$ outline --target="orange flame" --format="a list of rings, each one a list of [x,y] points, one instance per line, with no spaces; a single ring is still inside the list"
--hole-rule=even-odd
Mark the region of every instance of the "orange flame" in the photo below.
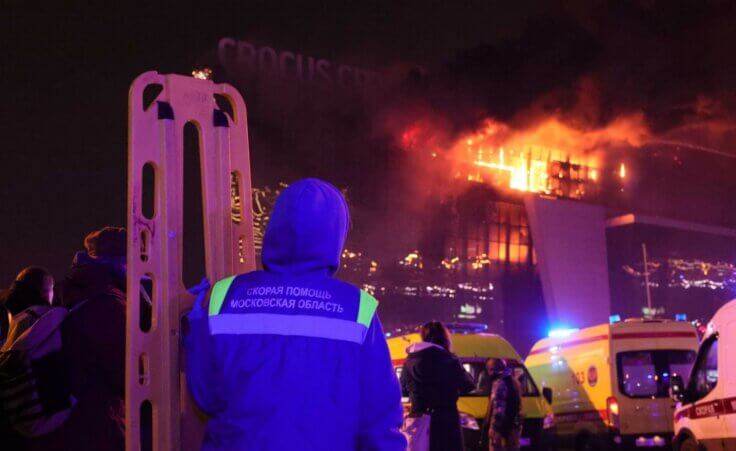
[[[572,126],[556,117],[549,117],[524,128],[517,128],[493,119],[486,119],[478,129],[459,136],[443,149],[436,147],[436,140],[425,140],[427,130],[416,126],[407,130],[402,136],[402,144],[410,144],[411,149],[425,148],[434,158],[438,153],[455,165],[447,172],[474,182],[488,183],[497,187],[521,191],[552,194],[570,197],[583,197],[587,185],[599,183],[601,176],[602,155],[606,149],[616,147],[639,147],[649,138],[649,132],[641,114],[619,117],[602,127],[593,129],[583,129]]]

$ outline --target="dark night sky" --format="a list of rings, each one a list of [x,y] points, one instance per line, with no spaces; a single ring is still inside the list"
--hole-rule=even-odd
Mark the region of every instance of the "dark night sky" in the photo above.
[[[148,2],[138,7],[123,6],[123,2],[90,2],[67,7],[70,2],[10,2],[15,5],[2,13],[2,106],[3,138],[0,145],[2,188],[0,195],[0,251],[0,286],[6,286],[19,269],[30,264],[42,264],[61,277],[86,232],[107,224],[125,224],[127,88],[136,75],[147,70],[189,73],[200,55],[215,48],[221,36],[255,36],[275,46],[305,50],[328,57],[356,52],[373,57],[381,49],[382,62],[395,58],[433,58],[450,48],[471,44],[498,33],[475,13],[483,1],[440,14],[436,7],[417,9],[422,2],[391,3],[391,18],[388,7],[361,2],[349,7],[345,2],[313,2],[314,6],[287,7],[271,1],[235,2],[213,6],[215,2],[196,2],[192,8],[180,2],[164,8]],[[481,16],[513,24],[524,14],[499,7],[485,6]],[[442,27],[445,20],[454,21],[458,27]]]
[[[8,285],[17,271],[28,264],[46,265],[58,277],[63,277],[74,252],[80,247],[84,233],[107,224],[125,225],[127,89],[134,77],[144,71],[188,73],[222,36],[254,38],[278,48],[285,48],[372,67],[384,67],[406,62],[432,66],[451,59],[457,50],[487,44],[499,48],[500,69],[512,67],[527,78],[509,81],[511,94],[496,99],[506,112],[589,71],[607,87],[600,95],[606,110],[642,108],[656,129],[678,124],[698,93],[713,95],[731,92],[735,72],[731,49],[734,45],[733,10],[726,2],[698,2],[618,1],[492,2],[479,0],[464,2],[313,2],[292,7],[274,1],[176,4],[168,8],[147,2],[144,6],[100,5],[113,2],[6,2],[0,23],[2,139],[0,143],[0,253],[0,286]],[[543,60],[548,71],[537,74],[533,59]],[[523,50],[546,48],[553,50],[527,53]]]

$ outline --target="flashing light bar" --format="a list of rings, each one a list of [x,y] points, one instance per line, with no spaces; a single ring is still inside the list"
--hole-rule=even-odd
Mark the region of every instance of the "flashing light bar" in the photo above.
[[[614,324],[621,321],[621,316],[618,314],[613,315],[609,316],[609,322],[610,324]]]
[[[488,331],[488,325],[483,323],[450,323],[444,324],[450,333],[467,335],[470,334],[484,333]],[[462,318],[462,315],[457,315],[458,318]],[[467,318],[473,318],[470,316],[464,316]]]
[[[683,313],[679,313],[675,315],[675,320],[678,321],[687,321],[687,315]]]
[[[576,332],[580,329],[577,328],[562,328],[558,329],[554,329],[549,331],[548,336],[550,338],[560,338],[567,337]]]

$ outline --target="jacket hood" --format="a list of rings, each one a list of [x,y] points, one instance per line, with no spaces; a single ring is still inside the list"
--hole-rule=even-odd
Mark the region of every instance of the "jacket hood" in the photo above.
[[[419,343],[414,343],[407,347],[406,350],[407,354],[411,354],[420,352],[427,349],[434,348],[440,349],[444,351],[445,350],[443,347],[433,343],[425,342],[417,342]]]
[[[91,257],[85,251],[80,251],[74,256],[70,276],[60,283],[60,288],[62,302],[65,307],[71,307],[83,300],[93,298],[103,294],[110,294],[113,290],[124,294],[126,286],[125,258],[104,259]]]
[[[290,185],[279,195],[272,212],[265,233],[262,252],[262,265],[269,272],[293,274],[321,273],[332,276],[338,270],[349,224],[349,214],[347,204],[343,196],[332,184],[312,178],[298,181]]]

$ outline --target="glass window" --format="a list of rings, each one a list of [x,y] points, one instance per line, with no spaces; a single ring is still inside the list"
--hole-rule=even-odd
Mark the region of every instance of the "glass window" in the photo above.
[[[499,247],[500,247],[498,242],[492,242],[490,243],[490,247],[489,258],[492,260],[498,260],[500,259],[499,254]]]
[[[497,258],[501,261],[506,261],[506,245],[505,243],[501,243],[499,249],[499,258]]]
[[[518,227],[513,227],[510,229],[510,233],[509,242],[512,244],[519,244],[520,242],[520,231]]]
[[[482,242],[478,240],[474,239],[469,239],[468,241],[467,254],[469,258],[472,258],[479,255],[483,253],[482,250]]]
[[[520,231],[519,243],[524,244],[528,244],[529,242],[529,233],[528,228],[522,227]]]
[[[489,396],[492,382],[488,374],[485,369],[485,362],[475,361],[464,361],[463,366],[473,377],[476,389],[471,392],[468,396]],[[511,368],[512,374],[520,384],[521,388],[521,395],[525,397],[532,397],[539,396],[539,392],[534,382],[524,366],[520,362],[512,361],[506,361]]]
[[[698,361],[690,379],[690,391],[695,397],[694,401],[703,398],[714,389],[718,381],[718,361],[717,357],[718,347],[718,338],[717,335],[704,344],[698,357]]]
[[[490,241],[499,241],[499,232],[500,226],[497,224],[493,224],[490,228]]]
[[[527,246],[520,246],[519,249],[519,254],[520,262],[525,263],[528,261],[529,255],[529,247]]]
[[[520,258],[520,253],[519,246],[512,243],[509,247],[509,261],[513,263],[517,263],[521,261]]]
[[[693,365],[696,355],[695,351],[681,350],[642,350],[617,353],[617,365],[619,389],[624,395],[634,398],[647,397],[666,398],[668,394],[670,380],[673,375],[681,375],[686,377]]]
[[[520,210],[518,207],[509,205],[509,223],[513,226],[519,226],[520,224]]]

